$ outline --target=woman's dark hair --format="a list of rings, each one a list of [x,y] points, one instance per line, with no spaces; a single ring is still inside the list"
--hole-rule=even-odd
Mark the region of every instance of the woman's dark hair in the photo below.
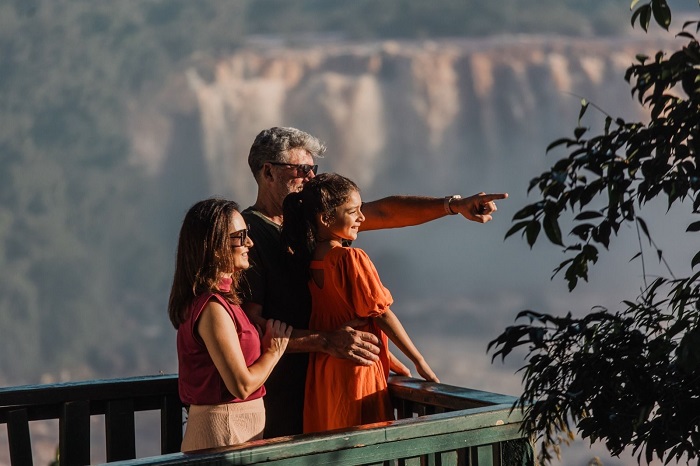
[[[175,269],[168,307],[169,318],[176,329],[187,319],[187,308],[195,297],[207,292],[216,292],[235,304],[240,304],[240,299],[236,292],[239,279],[242,271],[235,271],[232,245],[229,232],[234,213],[239,210],[238,204],[230,200],[211,198],[197,203],[190,208],[183,221],[179,236]],[[220,274],[234,272],[231,292],[222,292],[216,288]]]
[[[301,192],[288,194],[283,203],[283,215],[282,242],[299,264],[307,270],[317,242],[317,233],[316,218],[319,213],[333,219],[335,208],[345,203],[351,194],[359,189],[355,183],[346,177],[333,173],[325,173],[318,175],[307,182]]]

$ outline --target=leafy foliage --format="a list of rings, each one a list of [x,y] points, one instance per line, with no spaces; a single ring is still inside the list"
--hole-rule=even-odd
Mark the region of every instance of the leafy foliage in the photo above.
[[[527,348],[526,364],[522,369],[524,390],[516,406],[525,410],[524,430],[542,436],[541,460],[548,461],[571,436],[572,424],[590,442],[603,441],[615,456],[631,445],[639,460],[695,458],[700,457],[700,272],[684,278],[660,277],[647,285],[645,275],[641,293],[634,299],[624,301],[625,308],[615,313],[599,307],[583,318],[559,317],[523,310],[517,317],[530,322],[510,327],[488,345],[494,356],[504,358],[519,346]],[[540,199],[517,212],[506,238],[520,231],[532,248],[542,229],[551,243],[562,246],[568,257],[554,270],[555,275],[562,271],[570,291],[588,278],[589,268],[596,264],[600,252],[608,249],[624,224],[631,224],[655,246],[647,226],[638,212],[654,198],[664,198],[668,208],[687,200],[692,201],[693,214],[700,213],[700,45],[696,37],[700,22],[687,22],[678,35],[687,42],[672,54],[658,53],[653,59],[640,55],[624,76],[631,85],[633,96],[651,112],[648,124],[606,116],[602,134],[590,136],[580,120],[592,105],[582,100],[579,122],[571,137],[554,140],[546,150],[565,147],[569,155],[557,161],[550,170],[531,180],[529,191],[538,189]],[[647,30],[652,19],[666,30],[671,22],[671,12],[665,0],[653,0],[642,5],[632,2],[632,22]],[[576,214],[569,235],[573,240],[565,245],[558,221],[566,210]],[[691,252],[691,268],[700,264],[700,252]],[[689,225],[687,232],[700,232],[700,221]],[[663,260],[663,252],[656,248],[658,259]]]

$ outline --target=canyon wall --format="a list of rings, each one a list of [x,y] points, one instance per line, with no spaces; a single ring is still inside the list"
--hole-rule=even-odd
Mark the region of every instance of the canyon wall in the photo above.
[[[191,176],[195,170],[203,191],[231,196],[245,204],[252,202],[255,186],[245,160],[251,143],[261,129],[273,126],[296,126],[317,136],[328,145],[327,157],[321,161],[321,171],[336,171],[355,179],[367,194],[386,194],[394,190],[416,192],[450,192],[473,182],[502,182],[513,175],[536,176],[535,168],[543,167],[545,147],[554,139],[572,134],[582,96],[609,114],[633,120],[644,119],[641,109],[631,97],[623,72],[640,52],[651,54],[665,45],[650,39],[582,39],[516,36],[499,38],[429,42],[313,45],[303,48],[251,46],[226,57],[194,61],[150,99],[136,106],[132,134],[137,160],[154,173],[171,180]]]

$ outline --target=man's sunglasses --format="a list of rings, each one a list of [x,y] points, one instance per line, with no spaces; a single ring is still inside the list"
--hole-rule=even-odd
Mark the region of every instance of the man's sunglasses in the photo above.
[[[280,162],[267,162],[272,165],[281,166],[285,166],[297,169],[297,176],[301,176],[306,177],[311,171],[315,176],[318,172],[318,165],[300,164],[295,164]]]
[[[229,234],[229,237],[232,241],[232,247],[240,247],[244,246],[248,237],[248,232],[249,232],[248,228],[239,230]]]

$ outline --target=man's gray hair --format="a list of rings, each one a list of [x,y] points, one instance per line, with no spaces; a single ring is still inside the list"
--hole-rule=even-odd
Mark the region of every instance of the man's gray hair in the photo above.
[[[295,128],[287,127],[275,127],[261,131],[257,136],[249,152],[248,163],[253,174],[256,178],[266,162],[286,162],[287,152],[292,149],[300,148],[305,150],[313,157],[322,157],[326,149],[325,145],[315,137],[305,132]]]

